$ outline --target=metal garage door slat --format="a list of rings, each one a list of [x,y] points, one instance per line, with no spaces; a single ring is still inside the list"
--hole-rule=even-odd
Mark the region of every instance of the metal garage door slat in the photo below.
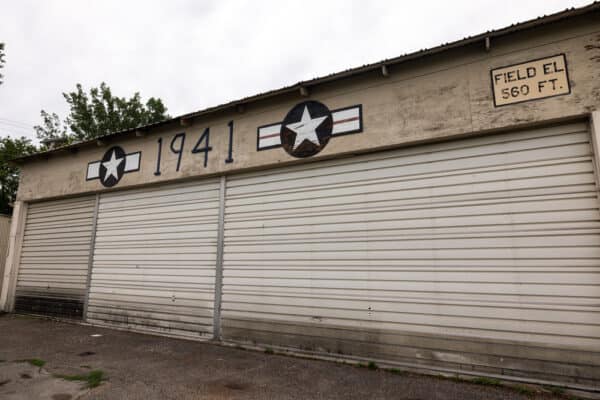
[[[141,330],[211,339],[213,317],[217,227],[219,204],[219,181],[210,180],[205,182],[167,185],[152,189],[127,191],[103,194],[100,198],[87,316],[89,322]]]
[[[339,175],[350,180],[354,175],[346,175],[347,172],[356,172],[374,170],[385,170],[396,167],[402,167],[401,175],[408,175],[414,170],[437,171],[458,170],[475,166],[497,166],[506,165],[523,160],[529,162],[562,158],[580,155],[590,155],[588,128],[586,124],[575,124],[568,129],[563,126],[563,131],[554,131],[550,134],[548,128],[529,133],[528,137],[524,138],[521,133],[505,134],[500,137],[489,136],[468,139],[469,145],[463,140],[423,146],[417,146],[404,149],[377,153],[370,155],[320,162],[316,164],[306,164],[301,168],[295,167],[279,168],[277,174],[251,173],[233,177],[228,184],[228,198],[247,193],[253,194],[257,192],[255,185],[260,183],[260,188],[266,188],[271,183],[278,183],[280,187],[293,186],[294,179],[303,178],[329,177]],[[510,154],[510,160],[503,159],[502,154]],[[439,167],[428,167],[432,162]],[[555,135],[560,135],[559,139],[552,139]],[[574,133],[570,137],[567,133]],[[487,147],[492,145],[497,147]]]
[[[92,222],[95,200],[92,195],[80,198],[51,201],[31,204],[28,208],[17,283],[15,309],[19,312],[36,313],[61,317],[82,318],[86,287],[88,266],[87,259],[90,252],[91,239],[93,226]]]
[[[334,345],[361,356],[353,330],[364,331],[366,348],[381,350],[379,338],[389,335],[399,342],[405,333],[440,336],[436,350],[412,345],[425,362],[438,362],[441,354],[476,363],[477,355],[451,354],[451,344],[476,338],[496,344],[509,340],[522,348],[540,346],[569,349],[597,349],[600,344],[600,325],[598,301],[600,290],[600,217],[590,142],[587,124],[568,124],[533,130],[459,140],[392,151],[235,176],[228,179],[225,215],[225,246],[222,309],[223,337],[303,347]],[[401,349],[389,344],[390,357]],[[519,359],[518,351],[503,356]]]

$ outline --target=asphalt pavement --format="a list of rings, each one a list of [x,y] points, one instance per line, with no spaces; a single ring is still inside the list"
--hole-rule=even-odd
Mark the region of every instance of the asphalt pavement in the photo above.
[[[222,346],[210,343],[169,338],[60,322],[52,320],[6,314],[0,317],[0,398],[13,400],[30,398],[58,400],[91,399],[114,399],[148,400],[161,399],[360,399],[448,400],[543,399],[566,399],[571,397],[546,388],[520,385],[512,387],[496,386],[496,382],[481,380],[477,383],[461,380],[378,369],[372,369],[334,362],[306,359]],[[95,384],[90,378],[94,373],[96,380]]]

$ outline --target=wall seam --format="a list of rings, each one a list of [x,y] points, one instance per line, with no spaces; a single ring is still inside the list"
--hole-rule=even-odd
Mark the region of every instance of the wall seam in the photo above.
[[[594,181],[596,185],[596,190],[597,202],[600,209],[600,111],[595,111],[590,113],[588,123],[589,121],[589,128],[592,162],[594,174]]]
[[[218,224],[216,261],[215,276],[214,298],[213,317],[213,340],[220,340],[221,332],[221,301],[222,293],[223,271],[224,239],[224,225],[225,209],[226,187],[226,176],[224,175],[220,178],[219,201]]]
[[[89,250],[88,259],[88,267],[86,281],[86,291],[85,295],[82,319],[87,322],[88,320],[87,315],[89,300],[89,296],[91,288],[91,279],[95,246],[97,226],[97,224],[99,209],[100,194],[95,194],[95,202],[93,214],[91,234]]]
[[[14,311],[15,299],[19,268],[21,259],[21,254],[22,244],[25,232],[28,209],[28,203],[17,201],[13,210],[13,219],[10,230],[9,248],[4,271],[3,287],[0,290],[0,309],[9,312]]]

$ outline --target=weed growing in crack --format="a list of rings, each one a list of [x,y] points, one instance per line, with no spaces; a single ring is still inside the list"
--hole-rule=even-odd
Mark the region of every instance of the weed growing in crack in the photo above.
[[[85,375],[54,375],[57,377],[69,381],[81,381],[86,382],[86,386],[89,388],[94,388],[100,385],[102,381],[107,380],[104,377],[104,372],[100,370],[94,370]]]

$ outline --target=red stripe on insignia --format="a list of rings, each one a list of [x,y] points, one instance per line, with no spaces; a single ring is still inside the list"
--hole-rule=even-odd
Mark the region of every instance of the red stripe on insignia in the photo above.
[[[359,117],[350,117],[352,118],[348,118],[340,120],[334,121],[333,124],[337,124],[354,121],[359,120]],[[277,133],[261,136],[260,137],[261,140],[270,138],[275,137],[280,135],[280,132]]]
[[[280,135],[279,131],[278,133],[262,136],[261,135],[260,139],[265,139],[278,136]]]
[[[354,121],[359,119],[359,117],[351,117],[353,118],[341,119],[343,120],[334,121],[333,124],[345,123],[346,122]]]

